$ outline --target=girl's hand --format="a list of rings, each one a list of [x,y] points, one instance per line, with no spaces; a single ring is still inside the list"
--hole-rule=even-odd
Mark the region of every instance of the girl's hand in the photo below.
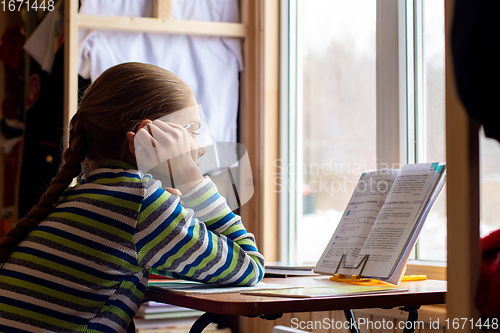
[[[170,188],[164,188],[166,191],[172,194],[180,197],[182,194],[178,189]]]
[[[199,183],[203,178],[196,164],[195,159],[198,147],[196,142],[192,136],[180,125],[173,123],[166,123],[156,119],[153,123],[148,123],[139,130],[134,138],[135,147],[143,147],[135,150],[138,168],[143,171],[151,173],[154,178],[161,180],[164,186],[179,188],[181,192],[188,191]]]

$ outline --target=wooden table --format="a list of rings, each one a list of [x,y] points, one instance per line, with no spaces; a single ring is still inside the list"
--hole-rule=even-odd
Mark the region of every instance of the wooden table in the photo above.
[[[230,293],[191,295],[185,295],[172,293],[155,289],[147,289],[144,301],[156,301],[194,309],[207,312],[196,321],[189,333],[202,332],[205,327],[212,322],[222,317],[230,315],[258,316],[262,318],[277,319],[284,313],[295,312],[306,312],[340,310],[344,310],[348,321],[355,320],[352,316],[352,309],[405,307],[403,309],[409,312],[408,321],[417,321],[417,309],[422,305],[437,304],[445,303],[446,289],[446,281],[428,280],[402,283],[398,286],[409,291],[384,293],[376,293],[365,295],[337,296],[312,298],[292,298],[244,295],[237,293]],[[308,276],[306,277],[274,278],[265,278],[263,282],[275,284],[292,285],[297,285],[305,287],[316,287],[334,284],[327,276]],[[358,332],[355,324],[351,329],[352,332]],[[405,330],[406,333],[413,330]]]

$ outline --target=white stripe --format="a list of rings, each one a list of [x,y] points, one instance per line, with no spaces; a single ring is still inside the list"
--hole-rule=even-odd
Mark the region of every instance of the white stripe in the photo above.
[[[120,332],[126,332],[126,330],[122,328],[119,324],[107,318],[101,317],[95,317],[95,318],[90,321],[90,322],[94,323],[98,323],[109,327],[114,329],[115,331]],[[110,297],[108,302],[112,303],[116,300],[119,300],[123,302],[130,308],[131,308],[135,315],[137,313],[139,308],[137,304],[133,303],[129,298],[124,295],[120,295],[114,294]],[[120,318],[122,316],[116,315]]]
[[[146,190],[143,201],[144,200],[146,199],[159,189],[161,185],[161,182],[157,180],[154,180],[153,182],[149,184]]]
[[[231,219],[231,220],[227,222],[223,225],[215,230],[215,232],[220,233],[221,233],[231,226],[232,224],[237,223],[240,219],[240,217],[236,215],[236,216]],[[242,238],[246,238],[246,235],[248,235],[248,233],[246,233],[241,236],[236,238],[238,239]],[[233,241],[236,241],[236,239],[233,239]]]
[[[29,332],[38,333],[51,333],[54,331],[50,331],[40,328],[36,327],[23,323],[3,318],[1,318],[2,320],[1,324],[7,326],[25,330]]]
[[[171,215],[177,206],[178,204],[179,199],[178,198],[163,212],[153,221],[151,222],[149,226],[139,232],[136,232],[135,237],[136,243],[137,243],[145,237],[155,231],[161,224],[163,222]],[[144,221],[140,223],[145,223],[145,221]],[[189,215],[189,210],[188,212],[188,217]],[[137,226],[140,227],[140,225]]]
[[[192,264],[201,254],[207,250],[209,241],[209,237],[204,237],[203,242],[201,245],[199,249],[192,253],[190,257],[188,258],[183,258],[183,262],[176,268],[176,271],[180,272],[181,271],[185,268],[185,266]],[[210,232],[207,229],[206,232]]]
[[[200,184],[199,184],[189,191],[188,193],[181,195],[181,198],[184,200],[196,193],[198,190],[204,186],[209,183],[212,183],[211,179],[207,176],[205,176],[205,177]],[[215,187],[215,184],[214,185]]]
[[[258,252],[254,251],[246,251],[246,252],[249,256],[252,255],[256,257],[257,257],[263,261],[265,260],[264,256]]]
[[[108,327],[112,329],[118,333],[124,333],[127,331],[123,328],[117,323],[106,318],[100,317],[96,317],[89,322],[89,327],[91,322],[92,323],[101,324]],[[110,330],[105,330],[108,331]]]
[[[253,242],[255,247],[256,247],[255,240],[255,238],[253,234],[251,233],[246,232],[246,233],[234,238],[233,241],[236,242],[240,240],[245,238],[249,239]]]
[[[223,205],[227,206],[227,204],[225,204],[225,197],[224,199],[221,195],[219,198],[208,206],[201,210],[197,211],[196,210],[195,217],[198,217],[203,216],[208,214],[216,208],[221,205]],[[223,209],[219,210],[222,211],[223,211]],[[209,219],[211,217],[210,215]]]
[[[152,265],[156,263],[160,260],[163,255],[169,251],[175,246],[183,239],[187,236],[187,227],[190,223],[184,219],[178,223],[183,224],[185,225],[182,225],[181,232],[172,239],[166,246],[156,253],[146,265],[148,267],[152,267]]]
[[[46,253],[49,253],[62,258],[78,263],[105,273],[112,274],[122,275],[124,271],[114,269],[97,263],[93,261],[65,252],[50,247],[45,245],[27,240],[21,242],[19,246],[24,246],[42,251]],[[114,257],[111,254],[110,257]],[[102,259],[105,261],[107,259]],[[125,268],[122,269],[125,270]]]
[[[219,235],[223,242],[222,250],[222,254],[221,261],[220,261],[213,267],[207,272],[200,275],[200,279],[204,278],[209,275],[215,273],[216,270],[222,266],[227,262],[228,262],[228,257],[229,247],[227,241],[227,237],[223,235]],[[245,272],[246,268],[244,269],[239,271],[236,275],[236,276],[228,280],[224,280],[224,284],[230,283],[230,282],[235,280]],[[233,259],[236,255],[233,251]]]
[[[134,313],[137,313],[139,309],[140,303],[139,305],[133,302],[130,298],[125,295],[121,294],[120,295],[116,294],[113,294],[108,300],[114,302],[115,300],[119,300],[126,304]]]
[[[65,207],[74,208],[80,208],[100,215],[109,218],[122,222],[130,226],[135,227],[136,219],[134,219],[118,213],[112,210],[107,209],[90,204],[82,202],[74,201],[65,202],[57,206],[57,208],[67,208]],[[61,214],[65,214],[67,212],[61,212]]]
[[[245,272],[250,263],[249,262],[250,260],[248,256],[245,256],[244,259],[242,266],[238,272],[238,273],[228,280],[224,281],[224,284],[228,284],[234,282],[240,278]]]
[[[66,287],[72,288],[80,291],[97,295],[109,295],[113,293],[114,289],[103,287],[101,289],[95,290],[92,289],[69,280],[36,270],[26,267],[12,264],[15,268],[11,270],[23,273],[31,276],[35,276],[41,279],[56,283]]]
[[[81,190],[108,190],[114,192],[130,194],[135,195],[141,195],[134,192],[139,192],[144,191],[143,187],[132,188],[124,186],[113,186],[106,184],[88,182],[82,185],[77,185],[79,186],[72,188],[76,191]],[[82,195],[81,193],[77,193],[69,192],[66,196],[73,196]],[[93,195],[100,195],[100,193],[86,193]],[[110,196],[107,194],[101,194],[105,196]]]
[[[93,317],[95,314],[88,312],[82,312],[76,311],[70,308],[64,307],[59,304],[55,303],[48,302],[32,297],[26,295],[13,292],[4,289],[4,296],[17,300],[41,307],[47,309],[60,312],[65,314],[77,317],[86,319],[87,320]]]
[[[257,283],[258,280],[259,282],[262,278],[259,268],[258,264],[252,259],[250,259],[253,267],[255,278],[254,283]],[[262,269],[262,275],[264,272],[264,266]]]
[[[100,168],[87,172],[82,178],[86,180],[92,176],[102,173],[111,173],[115,174],[124,173],[124,172],[136,175],[143,176],[141,172],[139,170],[135,170],[131,169],[127,170],[122,169],[118,166],[117,169],[105,168]]]
[[[47,220],[40,223],[40,225],[52,227],[59,230],[67,232],[87,240],[92,241],[107,246],[125,253],[130,256],[137,258],[135,249],[128,248],[118,243],[111,241],[108,239],[92,233],[87,232],[83,230],[58,222]],[[82,246],[86,246],[88,244],[81,244]],[[58,237],[60,236],[54,235]],[[78,250],[77,248],[74,249]]]
[[[207,278],[208,276],[213,274],[221,267],[226,263],[228,254],[228,250],[227,241],[223,235],[221,235],[217,237],[221,237],[223,244],[222,250],[219,246],[217,250],[222,252],[222,254],[220,260],[216,263],[214,263],[212,267],[207,271],[199,275],[198,279],[203,280]]]
[[[225,254],[224,252],[221,258],[217,263],[213,264],[212,268],[211,268],[207,271],[201,274],[197,279],[202,280],[206,279],[208,276],[213,274],[221,267],[227,262],[224,259],[224,255],[226,255],[226,257],[225,259],[227,259],[227,251]]]

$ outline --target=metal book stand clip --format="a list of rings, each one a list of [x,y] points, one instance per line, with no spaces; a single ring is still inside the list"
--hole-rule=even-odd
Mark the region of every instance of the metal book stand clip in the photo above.
[[[361,261],[356,265],[354,266],[350,266],[346,265],[346,260],[347,256],[345,252],[344,252],[341,257],[337,266],[334,275],[338,274],[338,270],[341,268],[352,269],[357,269],[361,267],[360,271],[357,275],[351,276],[354,278],[362,278],[362,273],[366,265],[369,255],[365,254]]]

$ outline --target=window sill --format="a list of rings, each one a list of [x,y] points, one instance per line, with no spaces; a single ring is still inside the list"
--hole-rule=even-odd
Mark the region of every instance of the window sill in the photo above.
[[[409,260],[407,266],[405,274],[408,275],[427,275],[427,279],[442,280],[446,280],[446,272],[447,268],[446,266],[446,262],[427,261],[423,260]]]

